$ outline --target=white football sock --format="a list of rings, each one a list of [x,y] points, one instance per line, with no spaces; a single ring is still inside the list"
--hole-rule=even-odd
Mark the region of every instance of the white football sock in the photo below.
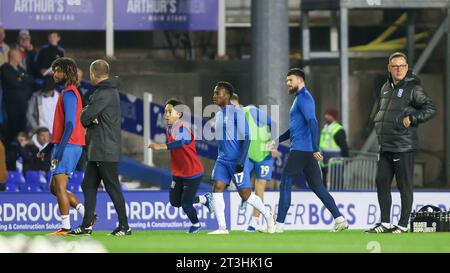
[[[272,217],[271,213],[269,209],[265,207],[264,203],[262,201],[256,194],[253,193],[252,192],[247,200],[247,202],[260,212],[266,219],[266,220],[271,217]]]
[[[195,224],[192,225],[195,227],[200,227],[200,223],[199,222]]]
[[[250,222],[250,224],[249,225],[253,227],[258,227],[258,225],[259,217],[252,216]]]
[[[386,228],[390,228],[391,226],[391,224],[389,223],[382,222],[381,224]]]
[[[61,215],[61,220],[62,224],[61,228],[68,229],[72,228],[71,227],[70,220],[70,216],[68,215]]]
[[[85,208],[83,204],[81,203],[79,203],[76,207],[76,209],[81,216],[82,217],[84,217],[85,212]]]
[[[276,229],[279,230],[283,230],[284,226],[284,223],[276,222]]]
[[[200,195],[199,198],[199,203],[204,204],[202,205],[206,204],[207,200],[207,199],[204,195]]]
[[[213,193],[214,203],[214,212],[218,223],[219,229],[226,229],[225,212],[225,204],[223,196],[223,193]]]

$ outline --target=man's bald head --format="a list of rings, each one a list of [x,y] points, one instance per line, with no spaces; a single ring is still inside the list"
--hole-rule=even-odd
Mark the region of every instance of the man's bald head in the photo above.
[[[92,73],[97,77],[108,77],[109,75],[109,65],[106,61],[102,60],[96,60],[91,64],[90,69],[91,73]]]
[[[105,61],[100,59],[91,63],[90,67],[90,71],[91,81],[95,84],[96,84],[101,81],[107,79],[109,76],[109,69],[110,71],[109,64]]]

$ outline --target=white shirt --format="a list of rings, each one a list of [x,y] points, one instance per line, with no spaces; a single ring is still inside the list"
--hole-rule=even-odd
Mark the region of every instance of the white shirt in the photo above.
[[[39,108],[39,127],[45,127],[49,129],[50,133],[52,133],[53,128],[53,124],[56,106],[58,101],[59,95],[56,91],[53,96],[43,96],[42,99],[42,104]]]

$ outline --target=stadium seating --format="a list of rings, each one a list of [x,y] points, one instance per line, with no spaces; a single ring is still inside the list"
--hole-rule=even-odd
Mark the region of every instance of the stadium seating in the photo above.
[[[72,176],[67,183],[77,185],[81,185],[83,180],[84,174],[84,172],[80,171],[75,171]]]

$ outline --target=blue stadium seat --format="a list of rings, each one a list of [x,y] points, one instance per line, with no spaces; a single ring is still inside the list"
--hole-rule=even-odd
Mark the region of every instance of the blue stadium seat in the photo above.
[[[26,184],[21,187],[21,192],[42,192],[44,191],[44,187],[43,185],[35,184]]]
[[[39,171],[27,171],[25,174],[26,185],[27,184],[31,185],[34,184],[38,184],[39,182]]]
[[[81,184],[69,184],[68,186],[68,190],[71,192],[75,193],[80,192],[82,192]]]
[[[84,172],[80,171],[75,171],[72,176],[69,180],[69,184],[80,185],[81,185],[83,180],[84,174]]]
[[[19,192],[20,190],[18,186],[14,184],[10,183],[11,184],[7,183],[5,187],[5,191],[8,192]]]
[[[25,184],[25,179],[22,174],[21,172],[17,171],[8,171],[8,178],[7,183],[11,183],[17,185]]]

